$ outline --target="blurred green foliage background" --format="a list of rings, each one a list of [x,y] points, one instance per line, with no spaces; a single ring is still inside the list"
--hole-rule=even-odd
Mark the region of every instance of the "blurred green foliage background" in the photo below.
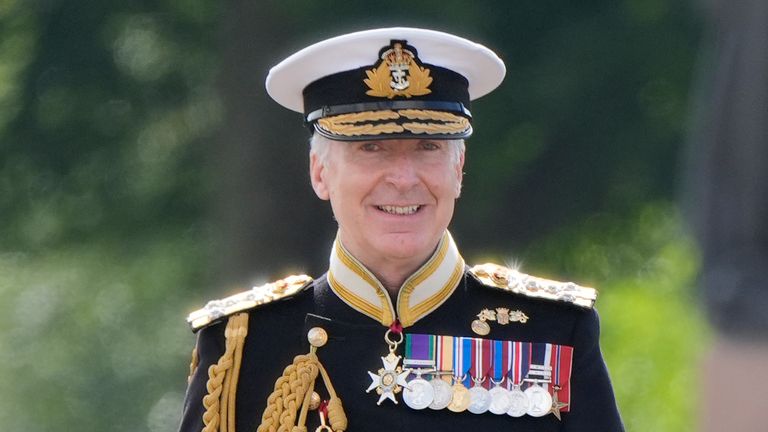
[[[186,313],[239,287],[298,271],[321,275],[334,229],[329,209],[313,197],[307,178],[306,138],[299,116],[269,101],[262,87],[269,66],[306,44],[351,30],[394,25],[422,26],[449,31],[489,45],[505,60],[509,73],[502,88],[473,105],[476,133],[469,142],[465,186],[451,230],[470,264],[486,260],[519,264],[527,272],[599,287],[604,349],[628,431],[693,431],[697,397],[696,359],[707,342],[707,330],[696,303],[697,256],[676,205],[690,95],[701,33],[696,11],[689,3],[654,0],[419,1],[361,2],[164,0],[134,1],[0,0],[0,297],[0,423],[5,431],[174,431],[179,418],[193,336],[184,323]]]

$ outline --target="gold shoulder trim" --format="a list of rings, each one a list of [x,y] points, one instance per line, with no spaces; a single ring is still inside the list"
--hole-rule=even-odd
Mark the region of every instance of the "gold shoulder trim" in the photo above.
[[[570,282],[560,282],[531,276],[499,265],[487,263],[472,267],[469,271],[484,284],[507,291],[524,295],[530,297],[567,302],[586,308],[592,308],[597,298],[597,290],[593,288],[580,286]]]
[[[187,317],[187,321],[194,332],[220,319],[241,311],[254,308],[280,299],[292,297],[303,290],[313,279],[306,275],[295,275],[262,286],[254,287],[249,290],[218,300],[209,301],[203,308],[193,312]]]

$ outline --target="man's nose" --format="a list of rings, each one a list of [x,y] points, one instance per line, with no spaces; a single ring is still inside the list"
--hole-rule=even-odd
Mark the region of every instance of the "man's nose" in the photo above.
[[[391,160],[388,170],[386,180],[398,189],[403,190],[407,190],[417,185],[420,181],[418,167],[417,165],[408,154],[400,154]]]

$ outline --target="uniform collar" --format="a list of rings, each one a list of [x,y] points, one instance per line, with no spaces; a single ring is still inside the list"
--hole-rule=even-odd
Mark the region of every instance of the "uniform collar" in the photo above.
[[[414,273],[402,285],[397,296],[396,309],[388,292],[374,275],[344,247],[337,236],[331,252],[328,279],[332,291],[349,306],[388,327],[397,317],[404,328],[408,327],[436,309],[447,300],[456,288],[463,274],[464,262],[450,234],[446,231],[442,237],[433,255]]]

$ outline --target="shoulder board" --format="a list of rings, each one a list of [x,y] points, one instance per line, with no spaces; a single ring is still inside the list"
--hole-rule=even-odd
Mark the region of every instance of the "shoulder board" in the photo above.
[[[255,287],[249,290],[218,300],[209,301],[204,307],[188,315],[187,321],[194,332],[212,323],[235,313],[250,309],[278,300],[292,297],[301,292],[313,279],[306,275],[296,275],[271,283]]]
[[[484,284],[507,291],[531,297],[567,302],[586,308],[593,308],[597,295],[597,289],[577,285],[571,282],[561,282],[535,277],[495,264],[481,264],[471,268],[470,272]]]

